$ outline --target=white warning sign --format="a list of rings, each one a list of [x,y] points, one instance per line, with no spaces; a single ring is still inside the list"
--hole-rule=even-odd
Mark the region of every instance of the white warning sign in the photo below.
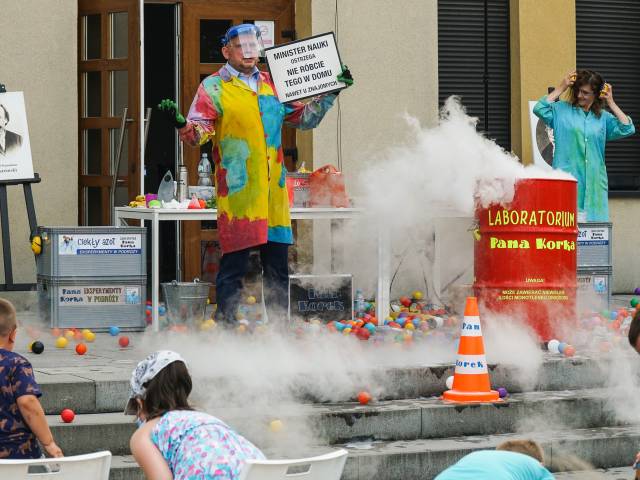
[[[486,360],[485,355],[459,355],[456,361],[455,372],[457,374],[483,374],[488,372]]]
[[[342,73],[342,67],[333,32],[327,33],[265,49],[266,60],[280,101],[284,103],[317,95],[336,91],[346,87],[345,83],[337,81],[337,76]]]

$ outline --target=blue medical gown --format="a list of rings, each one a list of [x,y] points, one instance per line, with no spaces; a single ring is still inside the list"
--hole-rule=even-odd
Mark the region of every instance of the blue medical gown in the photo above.
[[[578,211],[586,212],[586,221],[600,222],[609,220],[608,203],[608,181],[605,164],[605,142],[632,135],[636,131],[630,116],[628,124],[624,124],[608,111],[602,110],[599,118],[592,111],[586,112],[581,108],[564,101],[548,102],[545,95],[535,105],[534,114],[544,121],[554,131],[555,147],[553,161],[553,167],[569,173],[578,180]]]

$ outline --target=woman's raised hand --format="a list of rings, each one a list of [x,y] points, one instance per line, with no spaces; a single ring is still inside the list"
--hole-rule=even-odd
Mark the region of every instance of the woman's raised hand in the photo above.
[[[574,84],[577,75],[575,70],[569,71],[561,81],[559,85],[559,88],[563,91],[570,87]]]

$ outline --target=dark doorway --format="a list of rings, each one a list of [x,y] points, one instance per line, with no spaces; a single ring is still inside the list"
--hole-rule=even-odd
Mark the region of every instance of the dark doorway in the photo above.
[[[144,37],[145,41],[144,62],[145,77],[144,82],[144,100],[145,108],[152,108],[144,161],[144,185],[147,193],[157,193],[162,177],[170,170],[175,179],[176,152],[177,148],[175,128],[155,107],[165,98],[176,99],[177,87],[176,83],[177,57],[176,41],[177,31],[176,5],[154,4],[144,4]],[[160,222],[160,282],[170,281],[178,277],[177,267],[176,232],[176,222]],[[151,271],[149,255],[147,272]],[[151,251],[151,244],[147,243],[147,251]]]

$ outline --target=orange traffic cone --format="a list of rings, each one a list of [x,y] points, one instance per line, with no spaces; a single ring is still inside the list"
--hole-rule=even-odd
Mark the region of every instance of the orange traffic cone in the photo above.
[[[443,400],[458,402],[488,402],[501,401],[498,392],[491,389],[485,354],[478,307],[477,297],[467,297],[461,333],[452,389],[443,393]]]

